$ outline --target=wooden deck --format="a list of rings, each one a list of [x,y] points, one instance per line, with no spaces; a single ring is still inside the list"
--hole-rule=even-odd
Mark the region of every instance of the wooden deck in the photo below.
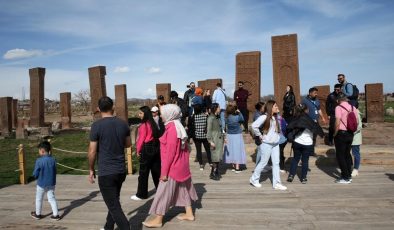
[[[196,218],[195,222],[182,222],[174,218],[182,209],[174,208],[167,215],[162,229],[174,229],[178,230],[189,229],[203,230],[213,229],[240,229],[244,230],[257,229],[394,229],[394,165],[361,165],[360,176],[353,179],[353,183],[348,185],[334,184],[334,175],[338,173],[334,165],[327,161],[322,161],[322,155],[318,158],[312,157],[310,161],[311,171],[308,175],[308,184],[301,184],[297,178],[293,183],[286,183],[287,174],[282,174],[282,181],[288,187],[287,191],[273,191],[270,181],[270,173],[263,174],[263,187],[259,189],[249,185],[249,178],[253,169],[254,164],[250,158],[246,170],[239,174],[225,170],[222,180],[218,182],[210,180],[208,167],[203,171],[199,170],[193,154],[191,161],[192,178],[200,199],[194,205]],[[57,179],[56,194],[62,220],[56,222],[49,219],[50,207],[46,200],[42,209],[46,217],[40,220],[33,220],[30,216],[30,211],[34,210],[35,194],[35,182],[27,185],[14,185],[0,189],[0,229],[100,229],[104,225],[106,214],[106,208],[96,184],[90,185],[87,180],[87,176],[58,175]],[[130,221],[132,229],[143,229],[141,223],[148,215],[148,211],[153,199],[153,190],[149,199],[142,201],[133,201],[128,198],[136,192],[138,174],[127,177],[121,193],[121,200],[123,209]]]

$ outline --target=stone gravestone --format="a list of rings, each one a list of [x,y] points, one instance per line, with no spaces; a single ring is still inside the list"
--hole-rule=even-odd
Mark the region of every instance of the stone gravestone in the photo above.
[[[16,139],[26,139],[28,136],[27,130],[25,128],[25,119],[21,118],[18,118],[18,121],[16,131]]]
[[[17,128],[18,110],[18,99],[13,99],[12,102],[12,128],[15,129]]]
[[[45,68],[38,67],[36,68],[29,69],[30,81],[30,123],[31,127],[40,127],[44,126],[44,119],[45,121],[44,114],[45,109],[44,94],[44,86]]]
[[[208,89],[210,90],[211,98],[213,94],[213,93],[216,88],[216,84],[220,82],[221,83],[222,83],[222,79],[218,78],[214,78],[216,79],[207,79],[202,81],[198,81],[198,87],[202,88],[204,90]],[[230,96],[232,97],[232,95],[227,95]]]
[[[115,106],[116,116],[121,119],[127,122],[128,122],[128,116],[127,97],[127,89],[125,84],[120,84],[122,85],[115,85]]]
[[[90,88],[91,100],[91,111],[93,115],[94,120],[101,118],[101,116],[97,108],[98,106],[98,100],[102,97],[107,95],[106,90],[105,76],[106,74],[106,67],[104,66],[94,66],[96,67],[91,67],[88,69],[89,75]]]
[[[200,80],[202,81],[197,81],[197,85],[198,87],[203,89],[203,90],[207,89],[206,82],[206,80]]]
[[[365,84],[365,92],[366,118],[367,122],[383,122],[384,120],[384,116],[383,95],[383,84],[381,83],[376,83],[374,84]]]
[[[319,99],[321,107],[320,105],[320,107],[323,115],[326,121],[329,122],[325,106],[326,104],[327,98],[330,93],[330,86],[328,85],[325,85],[321,86],[315,86],[318,90],[318,94],[317,98]]]
[[[255,104],[260,101],[261,75],[261,51],[253,51],[251,52],[241,52],[236,55],[236,69],[235,90],[239,89],[238,88],[238,81],[244,81],[244,89],[248,90],[250,95],[248,99],[248,103],[247,104],[250,115],[255,111]],[[253,116],[249,115],[249,121],[253,121]],[[231,92],[227,92],[228,96],[233,97],[233,95],[229,95]]]
[[[274,36],[271,38],[272,42],[272,52],[273,70],[274,92],[274,96],[278,106],[282,112],[283,106],[283,97],[286,92],[286,85],[292,85],[296,100],[296,103],[300,103],[300,85],[299,74],[298,51],[297,34],[290,34],[288,35]]]
[[[62,129],[67,129],[71,128],[71,116],[72,118],[71,109],[71,93],[69,92],[62,92],[64,93],[60,93],[60,99],[61,115],[61,119]]]
[[[6,137],[10,136],[12,131],[12,97],[1,97],[0,100],[0,120],[1,136]]]
[[[159,83],[161,84],[156,84],[156,100],[159,95],[163,95],[164,96],[164,100],[167,104],[170,98],[171,86],[171,84],[169,83]]]

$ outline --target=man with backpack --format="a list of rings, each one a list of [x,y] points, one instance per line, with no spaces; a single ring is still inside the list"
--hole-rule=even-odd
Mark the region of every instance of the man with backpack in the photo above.
[[[341,85],[341,91],[348,99],[350,104],[357,108],[358,108],[358,101],[359,91],[356,85],[353,84],[346,81],[346,78],[344,74],[338,74],[338,81]]]
[[[341,171],[341,177],[336,180],[335,183],[346,184],[350,184],[352,181],[351,175],[352,171],[352,157],[350,152],[354,133],[357,129],[358,121],[356,114],[358,113],[358,109],[349,103],[346,95],[342,93],[338,95],[338,106],[336,106],[335,111],[336,123],[334,137],[336,153],[337,162],[339,167]]]
[[[227,96],[225,92],[222,88],[222,86],[221,82],[218,82],[216,85],[216,89],[213,94],[212,98],[212,102],[214,103],[218,103],[221,111],[220,113],[220,117],[221,123],[222,132],[225,133],[225,116],[226,104],[227,104],[226,100]]]

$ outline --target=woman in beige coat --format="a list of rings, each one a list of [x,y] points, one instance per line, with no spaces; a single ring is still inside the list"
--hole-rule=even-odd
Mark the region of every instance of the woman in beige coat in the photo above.
[[[361,128],[362,130],[361,114],[359,111],[357,115],[358,117],[358,125],[357,130],[354,134],[352,145],[352,154],[354,158],[353,170],[351,176],[352,174],[352,177],[358,176],[360,163],[361,159],[360,152],[360,146],[362,143],[362,137]]]

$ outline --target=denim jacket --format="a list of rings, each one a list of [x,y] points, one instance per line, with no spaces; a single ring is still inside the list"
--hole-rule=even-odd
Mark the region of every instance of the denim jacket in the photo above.
[[[51,155],[47,154],[38,158],[35,163],[35,167],[33,172],[33,176],[38,179],[37,181],[37,185],[43,188],[44,188],[48,186],[52,186],[56,185],[56,161]]]
[[[240,125],[243,121],[244,123],[244,119],[241,113],[237,114],[239,115],[234,115],[230,114],[226,119],[227,131],[228,134],[238,134],[242,133],[242,130]]]

